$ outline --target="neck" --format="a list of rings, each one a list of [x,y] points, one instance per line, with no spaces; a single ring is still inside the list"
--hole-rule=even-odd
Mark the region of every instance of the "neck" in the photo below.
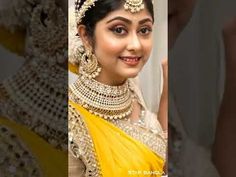
[[[108,74],[110,75],[106,74],[103,74],[105,73],[101,72],[98,77],[95,78],[95,80],[106,85],[115,86],[119,86],[124,84],[127,79],[122,77],[120,77],[116,75]]]

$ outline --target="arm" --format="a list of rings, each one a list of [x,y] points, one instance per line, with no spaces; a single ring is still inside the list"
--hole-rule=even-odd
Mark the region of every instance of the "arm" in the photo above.
[[[159,109],[157,116],[158,114],[158,119],[164,131],[166,132],[168,128],[168,61],[166,60],[165,59],[162,63],[163,73],[163,77],[164,81],[163,86],[163,90],[160,101]]]
[[[224,94],[220,109],[219,114],[216,131],[216,135],[214,144],[213,149],[213,161],[221,176],[226,177],[232,177],[235,172],[236,156],[236,17],[234,20],[225,26],[223,34],[225,47],[225,56],[226,70],[225,87]]]
[[[159,110],[157,116],[160,123],[162,127],[164,134],[164,135],[167,140],[168,136],[168,62],[169,61],[166,60],[162,61],[163,75],[163,81],[164,79],[163,86],[163,90],[160,101]],[[167,156],[166,161],[164,168],[165,173],[167,173],[168,169],[168,158]],[[168,157],[168,152],[167,155]]]

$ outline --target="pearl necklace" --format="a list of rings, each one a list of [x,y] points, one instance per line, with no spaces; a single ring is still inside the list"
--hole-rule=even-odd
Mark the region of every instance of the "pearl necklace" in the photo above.
[[[111,86],[103,84],[93,79],[88,79],[80,74],[76,82],[70,86],[69,91],[69,95],[70,99],[81,105],[86,109],[93,114],[97,115],[105,119],[122,119],[127,117],[132,113],[132,108],[133,96],[129,86],[129,82],[127,80],[122,86]]]

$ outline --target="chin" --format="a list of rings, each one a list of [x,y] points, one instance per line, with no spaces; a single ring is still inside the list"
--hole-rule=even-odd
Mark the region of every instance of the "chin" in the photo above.
[[[127,77],[128,78],[134,78],[139,74],[134,74]]]
[[[133,78],[137,76],[140,71],[141,70],[135,70],[137,71],[132,71],[131,73],[131,71],[124,73],[126,74],[123,73],[122,75],[126,78]]]

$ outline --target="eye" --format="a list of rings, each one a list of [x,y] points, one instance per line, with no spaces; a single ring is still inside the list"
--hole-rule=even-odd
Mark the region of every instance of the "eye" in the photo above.
[[[127,30],[123,27],[115,27],[111,29],[113,33],[114,33],[118,35],[123,35],[127,34]]]
[[[151,33],[152,32],[152,28],[148,27],[144,27],[140,29],[139,32],[140,33],[142,34],[140,35],[147,35]]]

